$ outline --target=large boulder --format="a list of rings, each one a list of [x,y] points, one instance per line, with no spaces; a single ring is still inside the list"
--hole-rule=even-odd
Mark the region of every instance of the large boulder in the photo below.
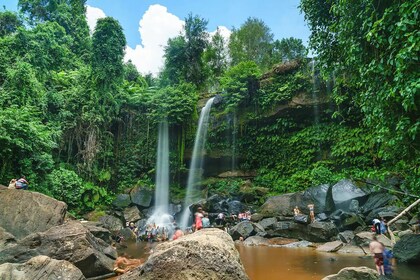
[[[339,274],[330,275],[323,278],[322,280],[352,280],[357,279],[370,280],[374,280],[379,279],[379,277],[376,271],[376,270],[366,267],[347,267],[342,269],[337,273]]]
[[[268,246],[271,244],[269,240],[263,237],[259,236],[249,236],[243,243],[244,245],[249,246]]]
[[[107,216],[104,216],[99,219],[100,225],[105,228],[109,230],[111,233],[115,234],[125,227],[123,226],[123,222],[118,218],[110,215],[105,215]]]
[[[112,235],[110,231],[100,226],[101,225],[95,222],[82,222],[82,225],[86,228],[97,238],[101,239],[106,242],[110,244],[111,244],[112,240]]]
[[[113,206],[119,209],[125,208],[131,204],[131,199],[129,194],[119,194],[112,203]]]
[[[193,280],[197,279],[206,280],[220,279],[229,280],[245,280],[249,279],[240,260],[239,254],[235,247],[231,237],[224,231],[216,229],[204,229],[173,241],[159,244],[144,265],[120,277],[120,280],[135,280],[140,279],[145,280],[160,279],[183,280]]]
[[[66,212],[67,205],[63,202],[54,199],[45,195],[36,192],[8,189],[0,189],[0,226],[10,233],[18,239],[22,238],[30,234],[47,230],[52,227],[63,224]]]
[[[8,262],[13,263],[21,263],[27,261],[35,256],[44,255],[59,260],[66,260],[72,263],[81,270],[86,277],[93,277],[109,273],[113,271],[113,263],[116,256],[116,251],[104,241],[93,236],[80,222],[74,221],[70,221],[60,226],[53,227],[46,231],[41,233],[34,233],[19,241],[16,245],[8,247],[0,252],[0,263]]]
[[[6,231],[1,227],[0,228],[0,251],[6,248],[7,247],[14,245],[17,241],[15,237],[13,235]]]
[[[302,193],[288,193],[290,194],[285,194],[271,197],[262,205],[258,213],[266,217],[289,216],[293,216],[293,210],[297,205],[301,205],[302,197]],[[314,210],[317,211],[317,209]]]
[[[387,206],[390,202],[392,202],[397,199],[396,198],[395,196],[385,192],[374,192],[369,195],[368,199],[362,207],[362,213],[366,215],[373,210]]]
[[[338,235],[338,231],[334,224],[329,222],[320,222],[316,221],[307,225],[296,223],[292,221],[278,221],[273,225],[265,229],[268,237],[281,237],[307,240],[313,242],[325,242],[333,240]]]
[[[335,252],[339,250],[339,249],[343,247],[343,243],[340,241],[331,241],[333,242],[328,242],[317,247],[316,251],[327,252]]]
[[[51,280],[82,280],[86,279],[80,270],[68,261],[52,259],[46,256],[38,256],[33,258],[32,258],[23,264],[17,264],[7,263],[0,265],[0,278],[3,280],[42,280],[46,279]]]
[[[344,211],[349,211],[353,199],[359,201],[359,204],[362,205],[365,203],[368,197],[369,193],[368,191],[363,190],[355,185],[352,181],[347,179],[343,179],[336,184],[332,187],[332,194],[334,202],[336,209],[341,209]]]
[[[416,234],[408,234],[410,235],[405,235],[401,237],[401,238],[395,245],[393,249],[395,258],[396,258],[401,262],[406,262],[416,264],[420,264],[420,235]]]
[[[260,225],[259,224],[248,221],[242,221],[230,229],[229,232],[233,239],[238,240],[241,236],[245,239],[249,237],[255,235],[264,236],[265,234],[264,228]]]
[[[335,209],[334,201],[332,197],[332,186],[326,184],[318,186],[309,188],[303,193],[302,198],[302,202],[298,205],[303,213],[310,214],[307,206],[309,204],[314,204],[314,208],[317,213],[327,212],[331,212]]]
[[[131,201],[134,204],[145,208],[150,207],[153,196],[153,192],[150,190],[146,188],[142,187],[136,187],[132,189],[130,193]]]
[[[125,208],[123,212],[124,220],[127,222],[136,222],[142,218],[140,214],[140,212],[136,205],[131,207]]]

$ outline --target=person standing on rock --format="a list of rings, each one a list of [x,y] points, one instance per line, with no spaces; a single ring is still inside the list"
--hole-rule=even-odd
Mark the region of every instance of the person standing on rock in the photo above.
[[[309,204],[308,206],[310,214],[311,223],[313,223],[315,221],[314,210],[314,204]]]
[[[383,260],[384,245],[380,242],[378,241],[376,236],[374,236],[372,241],[369,246],[370,252],[371,252],[373,257],[374,257],[374,261],[379,275],[385,275],[384,270],[384,258]]]
[[[197,231],[203,228],[202,218],[204,217],[203,211],[202,207],[198,207],[197,210],[197,212],[195,214],[195,231]]]

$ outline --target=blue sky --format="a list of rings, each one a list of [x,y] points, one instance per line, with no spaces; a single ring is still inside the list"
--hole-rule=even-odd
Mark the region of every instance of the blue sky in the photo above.
[[[224,26],[225,36],[229,36],[229,31],[234,27],[238,28],[249,17],[256,17],[263,20],[271,29],[276,39],[291,37],[300,38],[306,46],[310,33],[298,8],[300,0],[178,0],[87,0],[88,12],[87,17],[92,29],[97,18],[111,16],[117,19],[123,27],[127,40],[128,46],[126,52],[126,59],[131,59],[141,72],[151,72],[156,73],[163,63],[162,56],[163,46],[169,37],[176,36],[182,27],[183,20],[190,13],[208,19],[208,32],[214,32],[218,26]],[[0,8],[5,4],[7,10],[16,10],[18,0],[0,0]],[[138,23],[143,20],[142,26]],[[138,31],[141,26],[141,32]]]

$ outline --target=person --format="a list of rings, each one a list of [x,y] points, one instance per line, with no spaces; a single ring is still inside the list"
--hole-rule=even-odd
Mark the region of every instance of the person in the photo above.
[[[216,220],[216,224],[219,226],[224,225],[225,218],[225,214],[222,212],[218,214]]]
[[[376,234],[380,234],[381,232],[380,226],[381,222],[379,219],[375,218],[372,222],[374,226]]]
[[[202,218],[202,222],[203,228],[209,228],[210,226],[210,221],[208,217],[208,214],[206,213],[204,213],[204,217]]]
[[[380,223],[380,233],[382,234],[386,234],[387,230],[387,226],[386,221],[382,216]]]
[[[378,241],[376,236],[374,236],[372,242],[370,242],[369,249],[372,254],[373,258],[374,256],[374,261],[379,275],[385,275],[384,272],[384,258],[383,260],[384,245],[380,242]]]
[[[298,206],[295,206],[294,211],[294,216],[296,216],[300,214],[300,210],[299,210]]]
[[[16,181],[16,189],[22,189],[26,190],[28,189],[28,185],[29,185],[28,181],[27,181],[25,176],[22,176],[21,178]]]
[[[17,180],[15,179],[13,179],[9,182],[8,189],[16,189],[16,184]]]
[[[113,270],[115,274],[119,275],[124,273],[141,265],[143,261],[144,260],[138,259],[130,259],[124,254],[121,256],[117,257],[117,258],[114,264],[114,268]]]
[[[310,214],[311,223],[313,223],[315,221],[314,210],[314,204],[309,204],[308,206]]]
[[[251,219],[251,213],[248,209],[248,211],[246,211],[244,216],[244,220],[246,220],[250,221]]]
[[[394,260],[392,251],[386,248],[385,247],[383,254],[384,270],[384,274],[388,276],[391,275],[392,275],[393,271]]]
[[[184,236],[184,232],[178,227],[177,228],[176,226],[175,231],[172,237],[172,240],[175,240],[183,236]]]
[[[197,212],[195,214],[195,231],[197,231],[203,228],[202,218],[204,217],[203,212],[203,211],[202,207],[198,207],[197,210]]]
[[[233,212],[231,215],[231,220],[234,222],[236,222],[238,217],[237,218],[237,214],[236,216]]]

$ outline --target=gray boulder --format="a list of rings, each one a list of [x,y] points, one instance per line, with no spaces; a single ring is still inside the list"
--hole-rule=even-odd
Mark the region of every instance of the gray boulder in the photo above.
[[[366,215],[373,210],[387,206],[390,202],[392,202],[397,199],[396,198],[396,197],[388,193],[382,192],[374,192],[369,195],[368,199],[364,205],[362,207],[362,212]]]
[[[293,216],[293,210],[296,206],[301,204],[302,198],[302,193],[290,193],[282,195],[270,197],[261,207],[258,213],[266,217],[289,216]],[[314,210],[317,211],[317,209]]]
[[[277,223],[277,218],[267,218],[265,219],[264,219],[258,222],[262,227],[265,230],[269,229],[273,229],[274,228],[276,223]]]
[[[6,231],[1,227],[0,228],[0,251],[10,246],[11,246],[15,245],[17,241],[15,237],[13,235]]]
[[[354,235],[353,231],[349,230],[345,230],[347,231],[340,232],[339,235],[338,234],[340,240],[344,243],[351,243],[351,242],[354,238],[355,235]]]
[[[317,247],[316,251],[327,252],[335,252],[339,250],[339,249],[343,247],[343,243],[340,241],[331,241],[333,242],[328,242]]]
[[[332,194],[334,202],[336,209],[340,209],[344,211],[350,211],[351,200],[358,200],[361,205],[365,203],[368,197],[369,193],[368,191],[363,190],[355,185],[352,181],[347,179],[343,179],[336,184],[332,188]]]
[[[233,240],[238,240],[241,236],[245,239],[251,236],[255,235],[264,236],[265,234],[264,228],[260,225],[259,224],[248,221],[242,221],[229,230],[229,234],[232,236]]]
[[[46,279],[51,280],[82,280],[86,279],[80,270],[68,261],[52,259],[46,256],[38,256],[33,258],[32,258],[23,264],[17,264],[7,263],[0,265],[0,275],[2,280],[42,280]]]
[[[121,209],[126,207],[130,205],[131,203],[131,199],[129,194],[119,194],[112,203],[112,205],[118,209]]]
[[[420,264],[420,235],[416,234],[408,234],[410,235],[405,235],[401,237],[401,238],[395,245],[393,249],[394,251],[394,255],[397,260],[401,262],[405,262],[415,264]]]
[[[82,225],[86,228],[97,238],[101,239],[109,244],[111,244],[112,240],[111,232],[108,229],[101,227],[99,223],[95,222],[82,222]]]
[[[153,192],[150,190],[146,188],[142,187],[136,187],[132,189],[130,193],[131,201],[134,204],[145,208],[150,207],[153,196]]]
[[[60,226],[53,227],[46,231],[41,233],[34,233],[19,241],[16,245],[8,247],[0,252],[0,263],[10,262],[11,263],[17,263],[25,262],[33,257],[41,255],[48,256],[53,259],[69,261],[81,270],[85,277],[93,277],[109,273],[113,271],[113,264],[116,253],[114,249],[102,240],[94,237],[82,224],[76,221],[70,221]]]
[[[105,216],[104,216],[99,219],[100,225],[107,229],[112,233],[115,234],[120,231],[123,227],[123,223],[119,218],[109,215]]]
[[[240,260],[239,254],[235,247],[231,237],[224,231],[216,229],[204,229],[185,236],[174,241],[162,243],[155,248],[154,252],[142,266],[120,277],[119,280],[135,280],[140,279],[145,280],[160,279],[183,280],[193,280],[197,279],[206,280],[222,279],[227,280],[245,280],[249,279]]]
[[[376,270],[366,267],[347,267],[342,269],[336,274],[327,276],[322,279],[323,280],[352,280],[356,279],[373,280],[379,279],[379,277],[376,271]]]
[[[136,222],[141,219],[141,217],[139,209],[138,210],[137,206],[133,206],[131,207],[125,208],[123,211],[124,220],[127,222]]]
[[[270,245],[270,241],[267,239],[263,237],[259,236],[249,236],[243,243],[244,245],[249,246],[268,246]]]
[[[52,227],[63,224],[66,212],[67,205],[63,202],[54,199],[45,195],[36,192],[8,189],[0,189],[0,226],[18,239],[22,238],[30,234],[47,230]]]
[[[332,198],[331,186],[326,184],[318,186],[309,188],[303,193],[302,198],[302,202],[298,205],[303,213],[309,214],[309,210],[307,209],[307,205],[313,203],[316,213],[327,212],[332,212],[335,207],[334,202]]]

